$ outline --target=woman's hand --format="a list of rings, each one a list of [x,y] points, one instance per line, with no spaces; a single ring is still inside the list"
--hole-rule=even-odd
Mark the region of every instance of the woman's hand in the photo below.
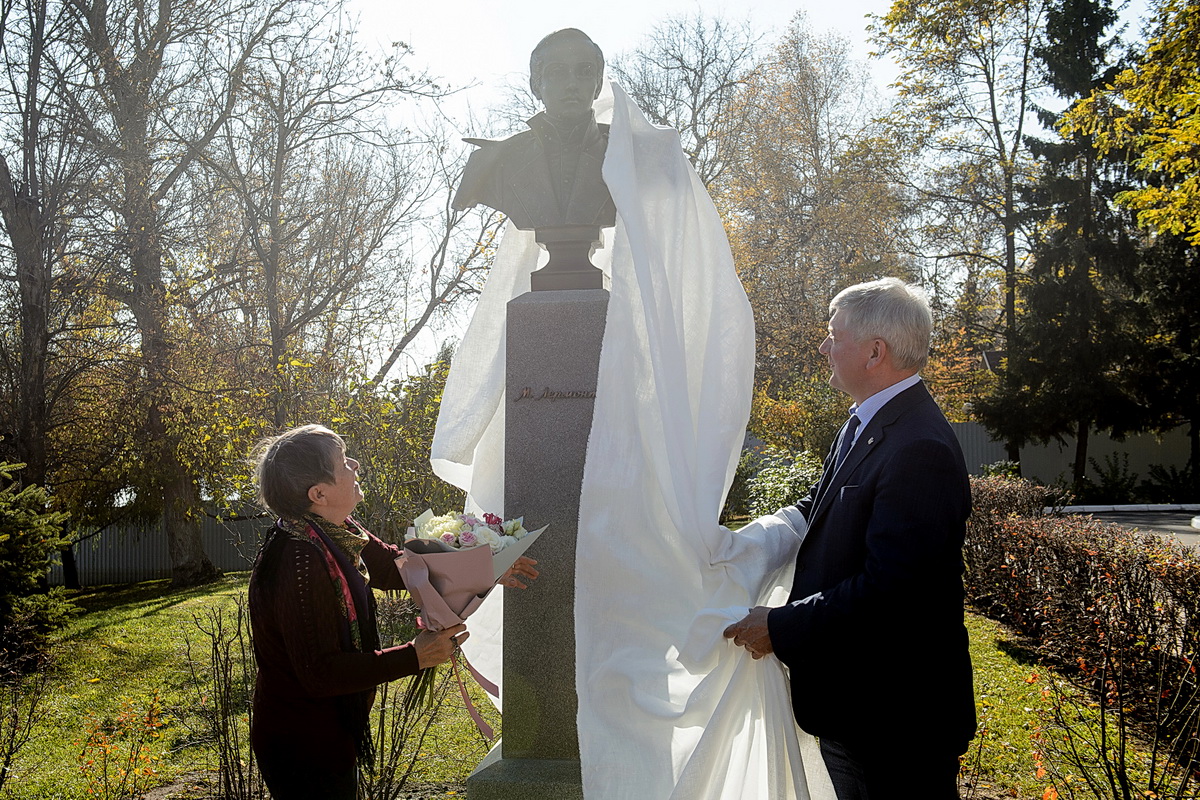
[[[449,660],[459,644],[466,640],[470,634],[466,630],[465,624],[459,624],[437,632],[425,630],[419,633],[413,642],[418,658],[419,667],[423,669],[436,666]]]
[[[511,568],[502,575],[497,582],[500,585],[513,588],[526,589],[527,585],[537,578],[540,573],[535,567],[537,561],[524,556],[519,556]]]

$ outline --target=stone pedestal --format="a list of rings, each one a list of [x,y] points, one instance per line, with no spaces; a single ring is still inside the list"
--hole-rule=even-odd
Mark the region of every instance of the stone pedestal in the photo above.
[[[503,740],[467,780],[468,800],[582,800],[576,718],[574,603],[575,548],[581,483],[597,383],[598,367],[609,293],[602,289],[530,292],[508,303],[506,364],[505,515],[524,515],[527,527],[551,526],[527,552],[540,563],[541,576],[530,590],[505,592],[504,639]]]

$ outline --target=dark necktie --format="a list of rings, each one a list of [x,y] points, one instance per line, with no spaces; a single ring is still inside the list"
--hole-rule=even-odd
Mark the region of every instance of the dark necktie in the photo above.
[[[860,423],[860,419],[856,415],[852,414],[845,426],[833,470],[835,474],[844,461],[853,443],[855,434]]]

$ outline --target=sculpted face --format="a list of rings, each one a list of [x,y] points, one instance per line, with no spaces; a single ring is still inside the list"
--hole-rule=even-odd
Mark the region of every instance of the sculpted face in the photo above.
[[[587,117],[591,112],[592,101],[599,95],[602,79],[602,68],[597,60],[595,48],[584,40],[571,36],[564,36],[552,40],[542,53],[540,75],[533,87],[536,94],[545,106],[547,115],[560,122],[574,122]]]

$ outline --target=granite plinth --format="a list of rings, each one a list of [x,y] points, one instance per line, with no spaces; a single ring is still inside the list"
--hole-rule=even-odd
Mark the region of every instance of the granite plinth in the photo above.
[[[498,743],[467,780],[467,793],[469,800],[529,800],[533,798],[554,798],[558,800],[583,800],[579,760],[511,759],[505,759],[500,756],[501,747]]]
[[[505,516],[523,515],[528,527],[550,526],[526,554],[538,561],[541,575],[530,590],[505,593],[504,624],[503,739],[467,782],[468,800],[582,798],[576,716],[574,602],[575,553],[581,484],[596,392],[598,369],[609,295],[603,288],[529,292],[509,302],[507,312],[505,426]]]

